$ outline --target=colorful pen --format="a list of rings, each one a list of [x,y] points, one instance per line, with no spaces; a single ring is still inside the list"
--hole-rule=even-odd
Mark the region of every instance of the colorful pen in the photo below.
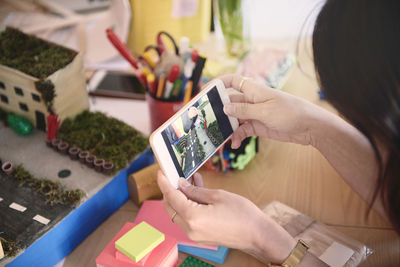
[[[184,105],[188,103],[190,101],[191,97],[191,95],[193,87],[193,81],[189,80],[187,83],[185,90],[184,100],[183,103]]]
[[[192,75],[190,79],[191,80],[193,81],[193,88],[192,93],[194,96],[197,92],[199,88],[199,83],[204,66],[205,66],[206,58],[201,56],[198,56],[198,58],[196,62],[195,67],[192,73]]]
[[[187,60],[184,66],[183,75],[184,76],[183,81],[183,87],[185,91],[187,87],[187,84],[193,73],[194,67],[195,67],[198,56],[198,54],[197,50],[193,50],[193,51],[189,60]],[[183,94],[186,95],[186,94],[187,93]]]
[[[167,81],[165,87],[164,94],[164,98],[169,98],[169,97],[171,93],[172,87],[173,89],[173,84],[178,77],[179,75],[180,69],[178,65],[173,65],[171,68]]]
[[[161,99],[163,95],[163,92],[166,78],[164,74],[161,74],[159,79],[157,91],[156,98]]]
[[[149,73],[146,77],[147,81],[147,86],[149,89],[150,93],[154,96],[156,93],[156,84],[155,75],[153,73]]]
[[[192,75],[193,70],[198,57],[198,53],[197,50],[193,50],[190,60],[187,61],[184,66],[184,75],[187,79],[191,77]]]
[[[183,85],[183,81],[182,80],[178,78],[179,79],[176,79],[173,85],[173,90],[172,88],[171,93],[169,97],[170,98],[175,98],[179,99],[180,93]]]
[[[182,57],[184,57],[186,53],[190,52],[189,51],[189,49],[190,39],[188,37],[184,36],[182,37],[181,37],[179,45],[179,55]]]
[[[128,49],[122,42],[114,32],[109,27],[106,31],[107,36],[110,41],[119,52],[135,69],[139,69],[139,67],[131,54]]]

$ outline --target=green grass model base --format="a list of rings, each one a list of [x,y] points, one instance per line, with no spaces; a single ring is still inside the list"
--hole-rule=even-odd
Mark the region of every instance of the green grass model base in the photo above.
[[[108,117],[102,113],[98,112],[93,112],[85,111],[71,119],[67,119],[63,121],[58,131],[57,137],[67,142],[72,146],[78,147],[82,150],[86,150],[97,157],[113,163],[116,171],[125,168],[130,161],[137,155],[145,150],[148,145],[148,139],[139,132],[123,122],[117,119]]]

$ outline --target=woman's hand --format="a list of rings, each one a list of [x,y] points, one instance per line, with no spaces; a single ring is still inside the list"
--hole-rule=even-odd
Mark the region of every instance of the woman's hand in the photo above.
[[[289,254],[297,242],[281,227],[266,215],[255,205],[247,199],[241,196],[222,190],[212,190],[201,187],[203,184],[201,176],[197,173],[193,175],[193,181],[195,186],[191,184],[184,179],[180,179],[179,186],[179,190],[175,189],[161,172],[158,173],[158,183],[160,188],[164,195],[164,207],[169,216],[174,216],[173,221],[180,226],[190,239],[200,243],[214,244],[221,245],[242,250],[266,262],[281,263]]]
[[[314,120],[314,116],[328,113],[321,108],[307,101],[295,96],[273,89],[261,84],[256,83],[251,80],[245,80],[239,93],[239,87],[243,77],[239,75],[227,75],[218,78],[224,82],[226,88],[232,88],[238,91],[230,95],[231,103],[224,106],[224,111],[227,115],[238,118],[241,125],[234,133],[232,137],[232,147],[235,148],[239,147],[242,140],[250,136],[262,136],[277,140],[307,145],[314,145],[313,140],[312,128],[318,125]]]

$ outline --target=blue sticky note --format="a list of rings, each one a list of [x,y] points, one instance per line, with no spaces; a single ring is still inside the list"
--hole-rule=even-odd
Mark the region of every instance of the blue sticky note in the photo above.
[[[199,257],[221,264],[223,263],[228,253],[229,249],[229,248],[223,246],[219,246],[217,250],[213,250],[195,247],[182,245],[178,244],[178,250],[185,253],[193,255]]]

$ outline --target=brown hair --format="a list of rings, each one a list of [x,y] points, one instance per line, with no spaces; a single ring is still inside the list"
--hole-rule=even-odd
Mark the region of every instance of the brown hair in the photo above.
[[[321,89],[330,103],[368,138],[374,150],[379,168],[379,175],[370,208],[377,197],[381,197],[387,214],[396,231],[400,234],[400,52],[400,1],[396,0],[377,1],[373,0],[327,0],[317,19],[313,35],[313,50],[316,71],[318,75]],[[383,163],[381,154],[376,143],[382,144],[388,152],[387,162]]]

